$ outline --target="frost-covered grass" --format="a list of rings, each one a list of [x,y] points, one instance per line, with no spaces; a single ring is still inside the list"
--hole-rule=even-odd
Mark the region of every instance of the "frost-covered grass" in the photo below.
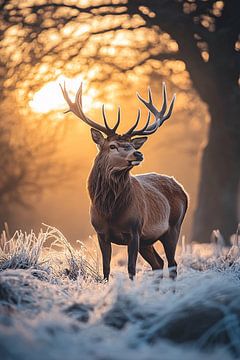
[[[167,270],[159,284],[159,273],[150,271],[147,265],[139,260],[137,278],[133,283],[128,279],[124,262],[120,254],[115,261],[118,265],[113,266],[111,279],[107,284],[99,281],[97,256],[90,256],[82,244],[79,250],[74,249],[57,229],[47,226],[39,235],[18,233],[10,240],[4,233],[1,240],[0,265],[0,352],[2,360],[47,360],[84,359],[115,360],[129,359],[144,360],[159,359],[163,360],[234,359],[240,358],[240,252],[237,237],[231,249],[224,248],[219,235],[211,245],[182,246],[178,252],[179,275],[176,281],[169,280]]]
[[[91,261],[87,260],[87,250],[83,243],[80,243],[80,250],[74,249],[61,232],[54,227],[46,225],[45,231],[41,230],[37,236],[32,230],[28,235],[26,232],[18,231],[10,238],[5,230],[0,237],[0,270],[11,269],[28,269],[32,268],[45,271],[49,275],[60,277],[65,274],[71,279],[75,280],[80,277],[85,279],[89,277],[99,282],[100,278],[98,271],[98,265],[93,257],[91,256]]]

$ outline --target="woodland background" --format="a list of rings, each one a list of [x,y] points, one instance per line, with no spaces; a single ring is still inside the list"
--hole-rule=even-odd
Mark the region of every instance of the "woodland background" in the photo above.
[[[93,233],[88,214],[89,201],[86,188],[86,180],[97,149],[90,139],[89,128],[72,115],[62,113],[66,108],[58,83],[66,79],[68,88],[74,93],[80,82],[84,80],[84,107],[95,120],[102,121],[100,107],[104,101],[109,119],[115,120],[118,104],[122,109],[122,131],[134,121],[139,104],[135,95],[137,90],[145,97],[148,84],[152,87],[155,104],[161,105],[161,82],[166,81],[169,97],[176,92],[177,98],[173,116],[155,135],[151,136],[144,148],[145,160],[141,168],[137,168],[135,172],[147,172],[154,171],[172,175],[183,184],[190,196],[190,207],[183,231],[189,241],[208,242],[213,229],[219,229],[227,242],[236,229],[239,216],[240,138],[239,50],[240,4],[238,0],[218,1],[190,0],[186,1],[162,0],[134,1],[120,0],[46,1],[21,1],[8,0],[0,2],[0,75],[0,100],[0,216],[1,228],[7,221],[11,233],[20,227],[24,230],[39,229],[42,222],[56,226],[64,232],[68,238],[85,240]],[[143,120],[147,116],[143,109]]]

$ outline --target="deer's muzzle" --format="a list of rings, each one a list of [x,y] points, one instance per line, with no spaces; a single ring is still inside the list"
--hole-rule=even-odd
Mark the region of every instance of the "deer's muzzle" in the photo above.
[[[135,166],[140,164],[143,159],[143,154],[139,151],[134,151],[133,156],[136,158],[134,159],[130,161],[129,160],[130,165]]]

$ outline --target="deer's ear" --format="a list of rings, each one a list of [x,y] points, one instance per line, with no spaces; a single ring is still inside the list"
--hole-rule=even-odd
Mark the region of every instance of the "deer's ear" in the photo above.
[[[93,141],[96,143],[99,148],[103,145],[105,139],[104,138],[104,137],[101,132],[95,129],[91,128],[91,133]]]
[[[131,141],[135,149],[137,149],[141,148],[141,146],[145,143],[148,138],[146,136],[144,137],[140,137],[132,139]]]

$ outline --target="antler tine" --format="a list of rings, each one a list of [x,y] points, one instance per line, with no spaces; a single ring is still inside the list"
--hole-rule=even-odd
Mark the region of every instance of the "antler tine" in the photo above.
[[[167,107],[167,98],[166,85],[164,81],[162,87],[163,100],[163,104],[161,109],[160,112],[161,115],[159,116],[163,116],[165,114]]]
[[[152,99],[152,94],[150,86],[148,86],[148,100],[149,104],[153,105],[151,104],[153,104]]]
[[[163,121],[161,122],[163,122],[169,118],[171,116],[174,105],[176,98],[176,94],[174,94],[173,98],[172,98],[168,112],[164,117]]]
[[[79,102],[79,104],[82,109],[82,83],[81,83],[79,88],[77,92],[75,97],[75,101],[78,105]]]
[[[112,130],[113,130],[115,133],[120,123],[121,114],[121,110],[119,106],[118,108],[117,119],[117,121],[115,125]]]
[[[148,114],[147,120],[144,126],[142,126],[144,127],[138,130],[132,131],[131,136],[132,137],[138,135],[142,135],[142,131],[143,133],[147,128],[149,124],[151,116],[151,114],[149,111]]]
[[[66,90],[66,84],[64,80],[64,84],[62,88],[62,84],[59,84],[63,95],[64,97],[64,98],[68,104],[70,108],[70,103],[72,105],[73,105],[72,101],[70,99]],[[70,109],[68,110],[71,111]]]
[[[156,110],[158,109],[154,106],[152,99],[152,94],[150,86],[148,89],[148,101],[144,100],[137,92],[137,96],[142,103],[148,108],[149,112],[149,113],[146,125],[141,129],[139,130],[133,130],[137,127],[135,126],[134,126],[125,134],[133,136],[138,135],[148,135],[154,133],[163,123],[165,121],[171,116],[174,104],[176,97],[176,95],[174,95],[171,101],[169,109],[166,115],[165,114],[165,113],[167,109],[167,97],[166,86],[164,82],[163,85],[162,89],[163,99],[163,103],[160,111]],[[153,124],[149,125],[150,119],[150,113],[154,114],[155,120]]]
[[[104,123],[107,129],[113,134],[115,134],[118,127],[120,123],[120,107],[118,107],[117,121],[113,128],[110,128],[107,122],[107,120],[105,112],[104,103],[102,106],[102,113],[104,121]]]
[[[105,123],[106,127],[106,128],[92,120],[84,114],[82,107],[82,82],[76,94],[75,98],[75,102],[72,102],[68,94],[65,81],[64,82],[64,86],[60,85],[64,98],[68,104],[69,106],[69,110],[65,111],[67,112],[72,111],[73,113],[87,124],[93,128],[98,130],[104,133],[109,136],[114,134],[113,130]]]
[[[139,135],[148,128],[149,123],[151,118],[151,114],[149,110],[148,115],[146,123],[143,128],[136,131],[136,135],[138,135],[139,133]]]
[[[75,98],[75,102],[78,112],[82,119],[84,117],[86,118],[85,114],[83,113],[82,106],[82,83],[81,83],[79,88],[76,94]]]
[[[104,103],[102,106],[102,114],[104,121],[105,127],[109,130],[111,131],[112,130],[109,126],[107,122],[107,118],[106,117]]]
[[[129,129],[125,135],[131,135],[134,130],[137,126],[139,122],[141,114],[141,110],[139,108],[138,110],[137,117],[135,122],[133,126]]]

